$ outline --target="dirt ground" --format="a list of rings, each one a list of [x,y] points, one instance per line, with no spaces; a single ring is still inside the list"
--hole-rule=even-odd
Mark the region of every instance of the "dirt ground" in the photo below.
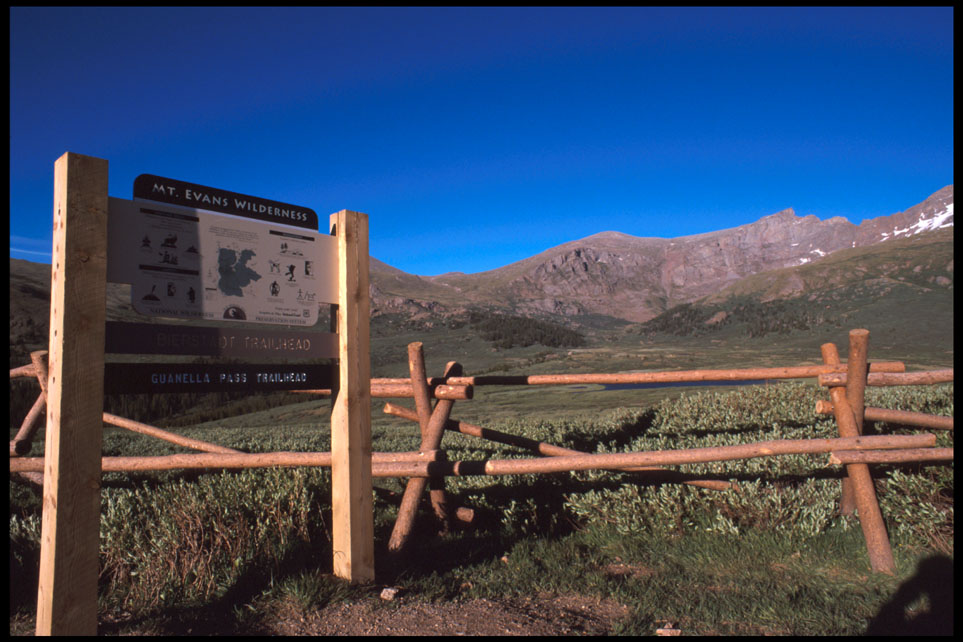
[[[402,596],[389,603],[343,603],[305,614],[292,607],[291,612],[280,612],[260,622],[256,633],[266,635],[306,635],[310,636],[349,635],[379,636],[386,635],[420,636],[443,635],[486,635],[495,636],[528,635],[607,635],[618,621],[628,615],[628,608],[613,601],[575,596],[520,598],[501,600],[478,599],[455,603],[427,603],[407,600]]]
[[[99,635],[198,636],[219,635],[318,636],[462,636],[609,635],[630,613],[629,607],[614,600],[573,594],[565,595],[544,594],[524,597],[462,600],[430,603],[401,590],[389,599],[373,597],[356,601],[339,602],[319,608],[306,609],[294,599],[290,598],[252,605],[257,611],[250,615],[243,630],[236,630],[236,622],[218,622],[216,616],[178,617],[176,621],[155,619],[135,624],[126,617],[100,619],[98,630]],[[20,613],[10,618],[10,636],[32,636],[35,624],[32,616]],[[607,570],[613,574],[646,576],[647,570],[622,564],[614,564]],[[670,622],[659,622],[663,629],[651,631],[658,635],[679,635]]]
[[[279,636],[528,636],[554,635],[608,635],[619,621],[629,616],[629,608],[615,601],[575,595],[559,596],[546,595],[507,599],[477,599],[454,602],[427,603],[402,594],[389,601],[370,600],[332,604],[320,609],[307,611],[292,601],[276,603],[251,618],[246,629],[231,634]],[[179,623],[170,628],[158,624],[132,625],[117,621],[100,621],[99,635],[149,636],[222,635],[227,631],[218,622],[202,619],[189,624]],[[11,636],[30,636],[34,634],[34,619],[21,617],[11,618]]]

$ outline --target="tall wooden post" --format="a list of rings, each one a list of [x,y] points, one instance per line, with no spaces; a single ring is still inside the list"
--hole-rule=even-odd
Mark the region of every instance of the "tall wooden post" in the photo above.
[[[865,329],[854,329],[849,332],[849,349],[847,363],[847,375],[846,396],[852,409],[856,427],[859,434],[863,434],[863,429],[865,409],[865,392],[868,370],[868,353],[869,331]],[[840,512],[845,515],[851,515],[856,508],[855,495],[852,484],[844,485],[844,491],[841,499]]]
[[[867,463],[852,463],[845,466],[847,476],[844,480],[844,493],[848,484],[852,496],[852,501],[856,508],[866,543],[871,566],[874,571],[890,574],[895,574],[895,564],[890,544],[876,495],[873,481]],[[860,437],[852,407],[848,401],[845,387],[832,387],[829,389],[840,437]],[[829,365],[840,364],[837,347],[833,344],[828,343],[821,346],[821,351],[824,362]]]
[[[333,567],[335,575],[353,582],[369,582],[374,580],[373,504],[371,474],[371,432],[368,223],[366,214],[343,210],[330,216],[331,232],[337,235],[338,257],[338,293],[337,326],[339,349],[339,380],[331,416]]]
[[[97,596],[99,564],[99,534],[105,323],[106,256],[108,196],[108,161],[67,152],[55,162],[53,240],[46,431],[41,548],[36,631],[37,635],[95,635],[97,631]]]

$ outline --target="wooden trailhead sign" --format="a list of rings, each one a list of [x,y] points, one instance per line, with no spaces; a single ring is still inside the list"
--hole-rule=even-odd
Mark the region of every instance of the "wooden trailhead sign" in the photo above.
[[[317,323],[319,303],[336,303],[336,240],[330,235],[251,218],[213,213],[205,210],[110,198],[108,224],[108,281],[131,283],[131,302],[134,309],[144,315],[207,320],[221,320],[310,327]]]
[[[370,364],[368,216],[345,209],[331,215],[322,234],[316,213],[311,209],[145,174],[134,180],[134,201],[109,197],[107,160],[67,152],[54,165],[53,238],[48,375],[41,383],[46,407],[43,505],[36,631],[37,635],[93,635],[97,633],[98,580],[104,392],[118,386],[160,392],[205,387],[235,390],[242,384],[257,390],[329,388],[332,396],[331,427],[332,549],[334,574],[356,583],[374,580],[373,512],[371,483]],[[132,308],[151,317],[173,317],[172,323],[107,322],[105,302],[108,282],[131,284]],[[166,357],[152,362],[106,363],[105,354],[265,357],[268,363],[172,363]],[[319,303],[330,303],[336,332],[323,332],[319,327]],[[320,358],[336,358],[335,364],[304,363]],[[183,319],[199,321],[199,326],[186,325]]]
[[[146,316],[227,322],[244,326],[254,323],[295,327],[289,330],[230,329],[207,326],[106,322],[105,353],[301,359],[301,364],[230,364],[106,363],[105,393],[128,393],[254,391],[332,388],[331,366],[303,363],[303,359],[337,357],[337,336],[331,332],[308,331],[318,323],[319,303],[338,303],[336,237],[317,232],[317,215],[311,209],[142,173],[134,182],[134,201],[108,197],[108,281],[130,283],[132,309]]]

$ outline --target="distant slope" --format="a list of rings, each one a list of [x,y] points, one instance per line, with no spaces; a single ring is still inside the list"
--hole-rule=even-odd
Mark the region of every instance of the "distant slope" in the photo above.
[[[866,327],[872,329],[874,342],[925,344],[927,348],[953,354],[954,236],[952,227],[863,247],[841,250],[817,261],[796,267],[773,270],[744,278],[714,294],[675,307],[639,326],[638,331],[647,334],[665,333],[674,335],[715,337],[732,336],[755,337],[804,333],[824,333],[827,327],[844,328]]]
[[[749,276],[704,299],[709,302],[747,295],[756,297],[763,301],[805,294],[813,300],[822,299],[841,289],[859,288],[868,293],[884,297],[894,285],[907,285],[921,290],[944,289],[952,292],[954,265],[954,230],[949,228],[905,238],[899,238],[867,246],[840,250],[824,258],[793,268],[778,269]]]
[[[636,237],[616,232],[605,232],[557,246],[532,257],[495,270],[474,274],[451,273],[433,277],[418,277],[403,283],[401,276],[393,274],[392,295],[416,300],[422,310],[433,302],[445,307],[500,306],[521,314],[587,315],[596,313],[633,321],[647,321],[673,306],[711,294],[752,275],[776,269],[805,265],[840,250],[863,247],[936,229],[953,227],[953,185],[940,190],[923,202],[903,212],[854,224],[839,216],[823,221],[814,216],[798,217],[790,208],[736,228],[672,239]],[[380,308],[378,292],[373,292]]]
[[[40,345],[46,343],[49,323],[49,306],[51,267],[49,264],[42,264],[10,258],[10,346],[21,344],[32,346],[34,350]]]

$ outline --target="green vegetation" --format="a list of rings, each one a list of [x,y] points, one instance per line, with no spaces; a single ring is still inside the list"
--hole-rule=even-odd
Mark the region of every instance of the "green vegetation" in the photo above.
[[[105,395],[105,412],[163,427],[189,426],[199,422],[212,421],[261,411],[303,401],[303,395],[283,391],[255,394],[248,392],[143,394]]]
[[[105,475],[102,503],[100,617],[128,623],[119,631],[180,630],[188,619],[201,632],[207,620],[220,622],[210,633],[241,633],[254,616],[292,603],[303,612],[343,600],[377,600],[380,585],[402,585],[411,599],[451,601],[537,594],[576,594],[614,599],[630,608],[629,618],[618,622],[616,634],[646,634],[671,621],[688,634],[778,634],[821,635],[865,633],[919,565],[934,559],[951,569],[953,553],[953,465],[878,465],[872,467],[897,564],[897,577],[871,574],[858,521],[836,515],[841,468],[825,466],[826,455],[783,457],[677,467],[686,474],[738,481],[738,488],[721,492],[674,484],[659,484],[639,473],[589,472],[447,479],[450,503],[475,508],[474,526],[441,536],[425,509],[420,513],[408,552],[394,559],[385,550],[406,480],[375,479],[376,587],[352,587],[330,576],[330,475],[326,469],[276,469],[235,472],[178,472]],[[788,383],[718,392],[700,391],[648,404],[597,412],[590,417],[536,418],[506,412],[485,426],[576,449],[609,452],[733,444],[769,439],[834,436],[833,419],[813,414],[814,402],[826,392],[810,384]],[[326,450],[328,401],[304,401],[245,416],[203,423],[177,432],[248,451]],[[11,614],[27,618],[34,607],[41,507],[39,490],[10,477]],[[868,405],[953,415],[953,385],[868,390]],[[406,450],[418,445],[419,427],[374,413],[373,450]],[[450,459],[472,460],[528,456],[508,447],[450,432],[444,442]],[[115,429],[105,430],[105,454],[158,454],[181,451],[177,447]],[[926,611],[925,599],[900,617],[902,623]],[[867,430],[888,433],[904,431],[903,427],[877,424]],[[938,445],[952,446],[952,434],[941,433]],[[478,402],[457,403],[455,415]]]
[[[800,297],[763,302],[747,297],[736,297],[723,304],[709,305],[683,304],[674,307],[638,327],[640,331],[651,335],[659,332],[680,336],[703,336],[728,326],[738,325],[746,336],[753,338],[763,337],[770,334],[789,334],[795,331],[806,331],[826,326],[840,327],[840,319],[823,306],[815,304],[807,298]]]
[[[873,331],[874,346],[896,346],[912,338],[912,348],[917,351],[936,351],[952,342],[953,312],[953,230],[940,230],[935,232],[865,247],[842,250],[806,265],[764,272],[741,279],[719,292],[695,301],[674,306],[647,322],[633,326],[629,331],[660,341],[673,341],[674,337],[738,340],[766,338],[779,343],[787,337],[804,337],[811,340],[844,329],[863,327]]]
[[[523,347],[539,344],[549,347],[578,347],[584,345],[585,337],[579,332],[551,322],[511,315],[497,314],[485,314],[474,312],[469,317],[470,327],[499,349],[509,349],[516,346]]]

